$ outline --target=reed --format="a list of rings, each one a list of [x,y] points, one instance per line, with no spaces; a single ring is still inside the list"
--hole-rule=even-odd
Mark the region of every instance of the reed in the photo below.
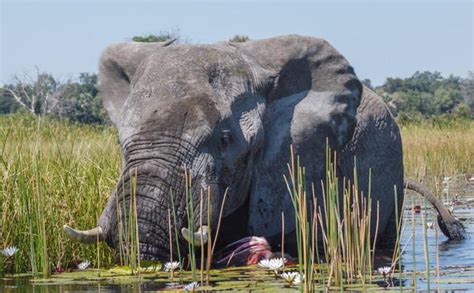
[[[88,228],[96,225],[96,215],[101,213],[110,191],[116,180],[120,162],[120,157],[115,134],[111,129],[77,125],[45,118],[36,118],[24,115],[0,116],[0,214],[2,225],[0,233],[3,240],[3,246],[17,246],[19,250],[15,257],[16,272],[32,271],[35,275],[47,275],[55,268],[67,268],[72,263],[87,259],[92,260],[96,259],[97,251],[95,245],[87,246],[72,242],[62,230],[62,226],[66,223],[79,228]],[[111,263],[113,254],[105,244],[101,244],[100,262],[106,265]]]
[[[373,255],[371,251],[371,224],[372,204],[370,196],[370,187],[367,195],[363,195],[359,192],[358,187],[356,168],[354,168],[354,183],[339,179],[336,174],[336,153],[332,155],[328,146],[326,156],[326,179],[322,182],[323,192],[322,197],[323,201],[322,208],[317,203],[317,197],[312,186],[312,192],[313,206],[308,206],[308,196],[306,191],[305,170],[300,164],[299,157],[295,156],[293,147],[290,147],[289,177],[283,176],[294,208],[296,227],[296,233],[299,267],[300,272],[305,276],[302,289],[307,292],[313,291],[315,280],[327,280],[326,287],[339,286],[342,290],[345,284],[356,282],[367,283],[372,270]],[[317,247],[319,246],[318,239],[318,223],[321,230],[324,256],[329,268],[328,276],[322,276],[322,271],[316,269],[316,265],[319,261]],[[342,190],[338,189],[342,181]],[[369,173],[369,186],[371,180]],[[332,163],[331,157],[335,158]]]
[[[416,277],[416,224],[415,209],[415,205],[416,204],[412,203],[411,211],[412,219],[412,251],[413,271],[413,278],[412,285],[416,291],[417,286]]]
[[[442,187],[439,183],[441,182],[444,176],[453,176],[472,172],[474,159],[474,131],[474,121],[460,121],[462,122],[450,124],[446,126],[429,123],[415,124],[404,125],[400,127],[403,141],[404,164],[406,177],[422,180],[430,185],[430,187],[435,189],[435,194],[439,194]]]
[[[182,267],[183,261],[180,248],[177,223],[176,217],[176,213],[174,197],[174,193],[172,189],[170,189],[170,203],[172,211],[173,223],[175,239],[175,243],[177,250],[178,260],[180,264],[180,270],[182,273]],[[171,256],[170,258],[170,262],[175,260],[173,260]],[[172,245],[170,242],[170,250]]]
[[[424,206],[422,216],[422,221],[423,241],[423,246],[425,261],[425,268],[427,284],[427,291],[430,292],[430,264],[428,246],[427,226],[426,215],[427,208],[426,203],[426,199],[424,199]]]
[[[194,201],[192,185],[192,176],[189,169],[185,168],[185,188],[186,210],[188,228],[190,232],[191,238],[188,242],[188,261],[191,269],[192,277],[192,281],[197,281],[196,272],[197,274],[194,238],[194,221],[195,217],[194,212]]]

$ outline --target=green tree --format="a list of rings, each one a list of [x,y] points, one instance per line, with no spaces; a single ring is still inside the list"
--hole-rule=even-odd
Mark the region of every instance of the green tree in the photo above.
[[[230,39],[229,38],[229,42],[234,42],[241,43],[249,41],[251,39],[248,36],[244,35],[236,35]]]
[[[168,34],[163,34],[157,35],[149,34],[151,35],[139,36],[134,36],[132,39],[132,41],[137,42],[164,42],[169,40],[173,38]]]
[[[460,90],[455,89],[447,87],[440,87],[435,90],[432,103],[433,105],[434,114],[441,114],[451,112],[456,106],[460,104],[463,100]]]
[[[468,77],[461,82],[461,93],[462,93],[465,104],[470,108],[471,112],[473,112],[474,114],[474,71],[470,71],[469,73],[468,71]]]
[[[0,87],[0,114],[14,113],[15,112],[20,108],[19,104],[17,103],[11,94],[7,91],[7,87],[12,87],[10,86]]]
[[[386,82],[375,90],[381,95],[395,114],[406,113],[413,113],[417,112],[427,116],[444,114],[452,112],[463,100],[464,95],[461,86],[464,82],[460,77],[451,75],[445,79],[439,72],[431,72],[427,71],[421,72],[417,71],[411,77],[403,79],[399,78],[387,78]]]
[[[78,82],[71,82],[67,84],[66,89],[61,97],[59,106],[54,110],[56,110],[54,114],[57,116],[64,117],[76,122],[92,124],[90,123],[101,124],[109,121],[104,109],[99,95],[98,86],[98,79],[97,74],[81,73],[79,76]]]
[[[363,79],[362,78],[361,83],[367,87],[372,90],[374,90],[374,87],[373,87],[370,79],[366,78],[367,79]]]

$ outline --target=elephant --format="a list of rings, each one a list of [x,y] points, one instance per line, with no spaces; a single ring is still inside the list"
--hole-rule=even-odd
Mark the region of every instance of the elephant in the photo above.
[[[289,35],[239,43],[223,42],[212,44],[174,44],[172,40],[165,43],[146,43],[130,42],[110,45],[101,56],[99,80],[103,103],[118,133],[122,153],[123,167],[116,189],[110,196],[96,227],[90,230],[76,230],[66,225],[64,229],[71,238],[84,242],[104,241],[116,249],[120,246],[117,203],[126,202],[130,195],[131,174],[136,173],[136,203],[140,258],[150,260],[168,261],[171,246],[168,226],[173,225],[172,235],[179,237],[179,246],[184,246],[193,238],[205,243],[208,234],[219,222],[220,208],[223,204],[220,242],[224,244],[253,235],[275,239],[282,233],[290,235],[295,230],[294,211],[283,177],[288,171],[290,144],[306,169],[306,182],[318,183],[325,180],[326,144],[337,153],[337,172],[340,178],[354,179],[354,167],[357,171],[359,191],[366,195],[370,191],[374,211],[377,201],[380,209],[379,217],[372,213],[372,226],[378,221],[378,229],[371,228],[372,238],[377,235],[377,247],[389,247],[394,245],[397,234],[395,214],[401,214],[404,194],[404,178],[402,141],[396,121],[381,97],[361,83],[347,60],[324,39],[294,35]],[[211,215],[209,219],[196,216],[189,221],[184,208],[191,202]],[[187,191],[185,173],[191,177],[193,184],[190,202],[185,195]],[[199,190],[209,191],[211,200],[202,202]],[[322,202],[321,184],[315,184],[318,203]],[[176,210],[176,220],[169,224],[168,210]],[[285,230],[282,231],[282,212],[285,216]],[[415,189],[419,185],[412,183],[408,187]],[[174,194],[174,200],[170,201],[170,193]],[[175,231],[182,231],[181,235],[175,235]]]

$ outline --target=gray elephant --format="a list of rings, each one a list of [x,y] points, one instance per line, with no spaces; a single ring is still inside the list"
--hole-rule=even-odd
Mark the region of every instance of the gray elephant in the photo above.
[[[372,175],[371,193],[373,204],[380,203],[377,243],[380,247],[392,246],[396,237],[395,212],[401,213],[404,188],[402,145],[399,129],[383,100],[359,81],[348,61],[324,39],[292,35],[242,43],[223,42],[211,45],[175,45],[159,43],[127,43],[111,45],[103,54],[100,65],[100,77],[103,102],[111,119],[118,130],[123,157],[122,175],[99,220],[97,228],[81,232],[65,225],[65,230],[72,238],[85,242],[94,242],[98,238],[117,248],[120,242],[117,219],[117,204],[129,198],[130,170],[137,173],[137,202],[140,254],[143,259],[168,260],[170,248],[168,232],[168,211],[171,207],[170,192],[174,193],[177,231],[182,231],[181,246],[190,238],[188,228],[192,226],[197,238],[206,240],[207,226],[216,227],[224,192],[228,190],[224,208],[220,238],[224,244],[249,235],[257,235],[273,239],[281,233],[281,212],[285,214],[285,233],[291,234],[295,227],[292,203],[282,176],[288,173],[289,145],[293,145],[307,171],[305,181],[318,183],[325,178],[324,167],[327,140],[330,147],[338,153],[337,168],[339,177],[353,180],[354,156],[356,157],[359,188],[366,195],[369,188],[369,168]],[[211,191],[211,206],[203,202],[204,214],[211,210],[210,222],[197,216],[189,224],[185,211],[185,185],[183,168],[189,168],[194,184],[193,205],[199,206],[201,189]],[[316,187],[316,196],[321,197],[321,188]],[[394,189],[399,205],[395,206]],[[374,212],[372,224],[376,224]]]

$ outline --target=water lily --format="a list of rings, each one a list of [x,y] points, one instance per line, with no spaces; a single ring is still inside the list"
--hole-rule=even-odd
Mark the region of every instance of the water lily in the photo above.
[[[193,282],[189,284],[188,284],[183,287],[183,290],[191,292],[193,292],[199,287],[199,283],[197,282]]]
[[[258,265],[260,267],[268,269],[275,271],[275,274],[278,274],[278,270],[280,270],[284,265],[286,261],[286,259],[284,258],[274,258],[272,259],[264,259],[259,262]]]
[[[88,268],[90,264],[90,261],[86,260],[82,262],[77,265],[77,268],[80,270],[84,270]]]
[[[180,263],[178,261],[174,261],[172,262],[168,262],[164,264],[164,270],[168,272],[172,272],[176,270],[178,267],[179,269]]]
[[[391,272],[391,267],[385,266],[386,267],[382,267],[378,268],[378,272],[383,275],[384,279],[385,279],[387,275]]]
[[[10,246],[3,249],[2,254],[7,257],[13,256],[18,250],[18,248],[14,246]]]
[[[428,229],[432,229],[433,227],[433,222],[427,222],[426,225]]]
[[[279,275],[291,286],[300,284],[301,282],[304,278],[299,272],[286,272]]]

